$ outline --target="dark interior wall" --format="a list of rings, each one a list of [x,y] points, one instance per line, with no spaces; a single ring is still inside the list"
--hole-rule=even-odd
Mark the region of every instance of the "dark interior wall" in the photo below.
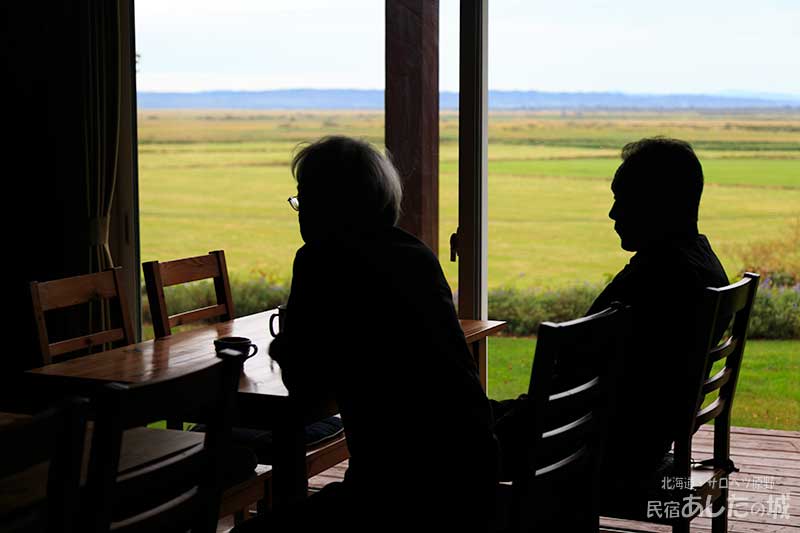
[[[3,109],[6,137],[1,168],[5,188],[4,263],[12,270],[4,275],[6,313],[2,318],[6,349],[0,357],[0,380],[6,381],[17,370],[31,365],[37,352],[28,283],[32,280],[46,280],[89,272],[89,243],[86,228],[88,213],[84,172],[82,128],[82,95],[78,33],[80,27],[73,1],[53,0],[48,2],[4,1],[0,9],[3,36],[1,57],[5,58],[5,70],[2,83],[6,94]]]

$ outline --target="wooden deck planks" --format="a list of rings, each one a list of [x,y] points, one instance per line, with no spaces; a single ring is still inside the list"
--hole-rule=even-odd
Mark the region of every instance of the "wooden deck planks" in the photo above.
[[[729,533],[800,533],[800,432],[792,431],[734,427],[731,431],[731,455],[740,471],[732,476],[730,491],[741,499],[734,504],[734,514],[729,521]],[[632,531],[654,533],[671,533],[671,527],[645,523],[603,518],[601,524],[601,532]],[[713,426],[703,426],[693,439],[693,457],[699,459],[709,455],[712,449],[713,437]],[[310,490],[315,491],[334,481],[342,481],[347,465],[346,461],[309,480]],[[788,518],[774,517],[767,513],[752,513],[752,506],[768,505],[768,503],[784,496],[788,504]],[[703,533],[712,531],[710,518],[697,518],[692,523],[692,532]],[[387,479],[391,479],[391,473],[387,473]]]
[[[733,505],[734,515],[729,518],[729,531],[747,533],[800,533],[800,432],[734,427],[731,431],[731,456],[741,472],[732,474],[730,492],[741,498]],[[618,531],[671,532],[671,527],[652,524],[603,518],[601,522],[602,531],[609,532]],[[713,426],[703,426],[693,438],[693,457],[697,459],[709,456],[713,448]],[[781,513],[774,516],[767,511],[770,500],[775,501],[785,496],[788,504],[788,519]],[[697,518],[692,523],[692,532],[711,532],[710,518]],[[762,505],[766,512],[761,512]]]

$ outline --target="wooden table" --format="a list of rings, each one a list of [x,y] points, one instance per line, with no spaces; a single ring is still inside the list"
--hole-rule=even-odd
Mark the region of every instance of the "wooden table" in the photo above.
[[[177,333],[163,339],[147,341],[30,370],[26,375],[35,383],[56,388],[60,392],[82,393],[91,396],[93,390],[101,384],[111,382],[137,383],[159,378],[181,375],[216,357],[213,340],[225,336],[241,336],[250,338],[259,348],[258,354],[245,362],[240,380],[237,400],[240,418],[247,421],[247,426],[274,430],[275,462],[273,466],[273,483],[275,504],[305,496],[307,488],[305,472],[305,452],[303,429],[306,422],[319,419],[337,412],[336,405],[310,406],[297,407],[289,396],[280,376],[280,367],[267,355],[272,338],[268,330],[269,317],[278,310],[271,310],[216,324],[205,325],[197,329]],[[493,321],[461,320],[467,343],[474,345],[505,327],[505,322]]]
[[[503,321],[493,321],[469,320],[461,319],[460,322],[471,351],[476,362],[478,369],[480,382],[484,390],[487,391],[488,377],[488,362],[486,344],[486,338],[491,335],[495,334],[506,327],[507,323]]]
[[[0,428],[6,425],[9,425],[19,421],[27,420],[32,416],[25,414],[4,412],[0,412]]]

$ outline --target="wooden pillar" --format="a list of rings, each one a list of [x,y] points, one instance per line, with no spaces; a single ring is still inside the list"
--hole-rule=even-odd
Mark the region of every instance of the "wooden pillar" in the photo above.
[[[439,250],[439,228],[438,219],[439,201],[438,156],[439,134],[438,28],[439,0],[386,0],[386,36],[385,143],[404,182],[403,214],[399,226],[422,239],[437,255]]]

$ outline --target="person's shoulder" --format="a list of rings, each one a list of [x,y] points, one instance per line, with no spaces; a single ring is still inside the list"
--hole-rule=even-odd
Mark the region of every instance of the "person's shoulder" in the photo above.
[[[397,227],[393,227],[389,230],[387,241],[392,250],[391,254],[394,258],[394,260],[402,264],[411,264],[433,266],[440,268],[438,258],[434,252],[423,242],[415,236]]]
[[[306,243],[301,246],[295,253],[295,263],[307,261],[311,257],[318,254],[318,247]]]
[[[698,251],[698,255],[697,264],[701,266],[704,273],[703,280],[706,286],[720,287],[728,284],[729,280],[722,264],[705,235],[699,233],[695,246]]]
[[[296,256],[302,259],[313,258],[330,255],[345,247],[347,241],[340,239],[329,238],[327,239],[319,239],[304,243],[296,252]]]
[[[701,233],[692,238],[675,241],[653,252],[648,259],[651,268],[658,270],[667,285],[674,287],[683,287],[690,290],[701,289],[708,286],[721,286],[727,284],[727,277],[721,263],[711,247],[707,238]]]
[[[302,245],[295,254],[294,265],[295,269],[299,268],[306,269],[312,268],[316,265],[321,265],[330,260],[335,253],[330,245],[324,242],[313,242]]]
[[[398,227],[391,227],[387,233],[389,240],[393,245],[406,248],[410,251],[434,257],[436,256],[431,249],[422,241],[414,235]]]
[[[438,258],[430,248],[417,237],[399,228],[391,227],[381,238],[382,245],[374,264],[380,265],[379,270],[387,274],[393,288],[398,293],[412,294],[419,298],[422,293],[439,294],[452,294]]]

